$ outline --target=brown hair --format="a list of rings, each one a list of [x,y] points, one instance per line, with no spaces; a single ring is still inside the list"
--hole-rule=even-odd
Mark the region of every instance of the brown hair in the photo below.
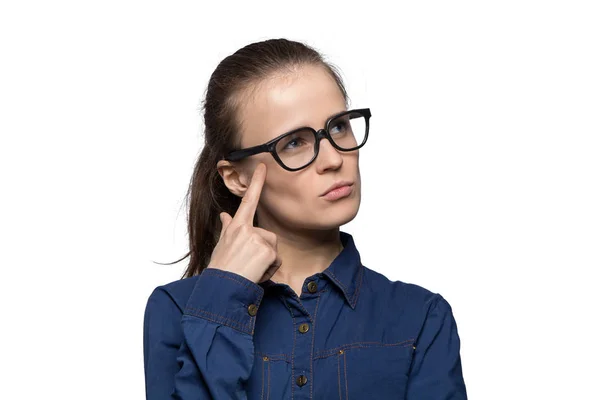
[[[240,128],[238,110],[246,92],[255,89],[259,84],[279,75],[295,71],[300,67],[306,65],[315,65],[323,67],[335,80],[348,106],[348,96],[340,73],[334,65],[326,61],[318,51],[303,43],[280,38],[262,41],[249,44],[223,59],[218,65],[210,77],[202,105],[204,120],[204,146],[194,168],[186,196],[186,202],[189,206],[188,222],[189,252],[182,258],[169,264],[177,263],[190,255],[189,263],[182,277],[185,278],[200,274],[210,261],[213,250],[218,241],[221,228],[219,213],[226,212],[233,216],[240,205],[241,198],[231,193],[224,183],[216,167],[217,162],[229,152],[240,148]],[[255,215],[254,226],[258,226]]]

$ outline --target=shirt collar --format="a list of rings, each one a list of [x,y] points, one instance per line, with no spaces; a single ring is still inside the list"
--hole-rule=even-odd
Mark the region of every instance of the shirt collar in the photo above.
[[[315,274],[314,276],[325,276],[340,290],[346,301],[353,310],[356,305],[360,291],[364,268],[361,262],[360,255],[355,245],[352,235],[343,231],[339,231],[341,241],[344,248],[333,261],[327,269],[320,273]],[[260,283],[263,288],[278,287],[283,285],[277,284],[270,280]]]
[[[342,292],[348,304],[354,309],[359,295],[364,269],[361,262],[360,255],[355,245],[352,235],[346,232],[340,231],[340,238],[344,248],[327,269],[323,272]]]

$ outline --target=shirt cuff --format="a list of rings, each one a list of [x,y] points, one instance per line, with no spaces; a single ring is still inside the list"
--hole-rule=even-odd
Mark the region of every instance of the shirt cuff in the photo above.
[[[264,289],[259,285],[241,275],[228,271],[212,268],[206,268],[199,275],[185,308],[184,314],[202,318],[220,324],[225,325],[253,336],[257,312],[264,294]]]

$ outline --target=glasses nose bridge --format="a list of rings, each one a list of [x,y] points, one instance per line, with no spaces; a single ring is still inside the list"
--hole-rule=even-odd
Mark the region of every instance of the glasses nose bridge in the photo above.
[[[320,143],[321,139],[325,138],[329,140],[327,141],[330,141],[330,144],[332,144],[329,136],[327,130],[322,128],[317,131],[316,132],[316,142],[319,143]]]
[[[321,139],[325,138],[332,147],[333,148],[337,151],[339,151],[337,147],[333,142],[333,139],[325,128],[323,128],[316,131],[316,140],[315,145],[316,149],[315,160],[316,158],[320,152],[320,145]]]

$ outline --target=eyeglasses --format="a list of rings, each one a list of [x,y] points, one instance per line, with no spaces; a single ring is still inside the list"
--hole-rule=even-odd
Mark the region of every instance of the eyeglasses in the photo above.
[[[311,164],[317,157],[319,150],[319,143],[322,138],[327,138],[333,147],[340,151],[346,152],[359,149],[366,143],[369,131],[369,121],[371,113],[369,108],[364,108],[345,111],[332,116],[327,121],[324,128],[317,131],[310,127],[302,127],[283,134],[263,144],[244,149],[232,151],[223,158],[229,161],[237,161],[249,156],[269,151],[280,166],[289,171],[296,171],[304,168]]]

